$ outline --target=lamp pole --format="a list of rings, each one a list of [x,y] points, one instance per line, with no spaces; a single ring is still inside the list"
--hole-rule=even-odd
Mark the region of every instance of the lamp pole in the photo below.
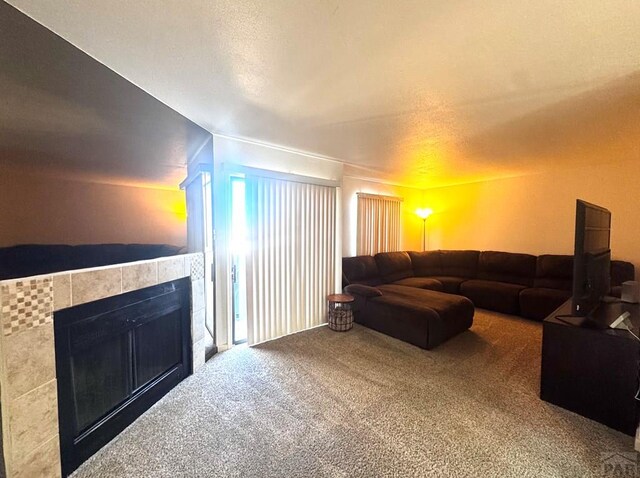
[[[426,251],[426,222],[427,218],[434,212],[431,209],[427,208],[416,209],[416,213],[423,221],[423,251]]]

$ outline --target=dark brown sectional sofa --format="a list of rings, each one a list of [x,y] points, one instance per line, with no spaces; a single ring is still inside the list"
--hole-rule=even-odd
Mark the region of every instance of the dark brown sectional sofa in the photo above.
[[[379,253],[374,256],[343,257],[343,287],[356,298],[355,321],[424,348],[431,348],[472,326],[473,306],[469,315],[469,302],[478,307],[537,320],[542,320],[571,296],[573,257],[564,255],[534,255],[494,251],[454,250],[437,250],[439,251]],[[634,279],[635,271],[632,263],[620,261],[611,261],[611,275],[614,295],[622,282]],[[417,316],[423,317],[421,323]]]
[[[77,245],[52,245],[30,244],[0,248],[0,280],[19,278],[65,271],[145,260],[185,253],[186,248],[164,244],[99,244]]]

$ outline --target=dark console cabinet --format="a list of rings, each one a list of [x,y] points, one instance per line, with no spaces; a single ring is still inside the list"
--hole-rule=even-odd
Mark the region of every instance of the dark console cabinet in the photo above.
[[[599,422],[629,435],[634,435],[638,424],[638,402],[635,398],[639,385],[638,376],[640,353],[640,342],[627,331],[605,328],[624,311],[631,312],[632,329],[638,336],[640,325],[640,310],[639,306],[617,303],[603,304],[595,316],[591,327],[570,325],[557,317],[571,313],[569,300],[544,321],[540,396],[544,400]]]

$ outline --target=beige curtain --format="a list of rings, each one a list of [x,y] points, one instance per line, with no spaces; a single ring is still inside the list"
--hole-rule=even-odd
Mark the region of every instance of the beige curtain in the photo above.
[[[326,321],[326,296],[334,292],[336,259],[336,188],[327,186],[262,177],[246,176],[247,224],[251,244],[247,260],[247,301],[248,343],[252,345],[319,325]]]
[[[358,193],[357,198],[357,255],[371,255],[381,252],[395,251],[400,250],[400,216],[401,198]]]

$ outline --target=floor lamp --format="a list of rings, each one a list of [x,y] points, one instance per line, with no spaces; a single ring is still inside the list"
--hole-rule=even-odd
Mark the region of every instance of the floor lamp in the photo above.
[[[431,209],[427,208],[421,208],[416,210],[416,214],[423,220],[423,251],[426,251],[426,222],[427,218],[431,215],[433,211]]]

